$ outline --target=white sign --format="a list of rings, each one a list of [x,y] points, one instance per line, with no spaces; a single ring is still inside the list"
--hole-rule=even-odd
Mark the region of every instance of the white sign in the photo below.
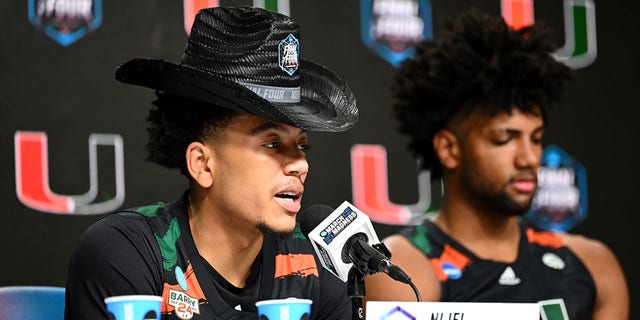
[[[511,320],[515,319],[522,320],[539,320],[540,316],[539,312],[540,306],[536,303],[472,303],[450,302],[401,302],[379,301],[368,301],[366,305],[366,320]]]

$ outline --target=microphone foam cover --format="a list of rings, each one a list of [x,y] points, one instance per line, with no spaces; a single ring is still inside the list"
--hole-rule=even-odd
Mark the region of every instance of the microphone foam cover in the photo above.
[[[314,204],[309,207],[301,212],[300,225],[301,230],[305,237],[314,229],[334,211],[334,208],[330,207],[326,205],[318,204]]]

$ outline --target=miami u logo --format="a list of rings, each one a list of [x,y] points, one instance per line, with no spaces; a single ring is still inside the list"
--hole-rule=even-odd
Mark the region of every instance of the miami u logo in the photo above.
[[[189,35],[196,13],[203,8],[216,7],[220,6],[220,0],[183,0],[184,16],[184,24],[185,30]],[[290,7],[289,0],[253,0],[253,6],[280,13],[286,15],[290,15]]]
[[[564,10],[565,38],[565,43],[563,47],[557,50],[554,54],[556,59],[575,69],[587,67],[593,63],[597,55],[595,15],[595,6],[592,0],[564,0],[563,4]],[[517,29],[534,23],[533,5],[533,0],[501,0],[501,7],[502,15],[507,23],[512,27]]]
[[[96,214],[105,213],[117,209],[123,202],[125,197],[123,147],[121,135],[103,134],[93,134],[89,135],[90,185],[89,189],[85,194],[75,195],[62,195],[52,192],[49,185],[48,150],[46,132],[35,132],[17,131],[14,136],[15,150],[16,191],[18,199],[26,206],[36,210],[52,213],[79,214]],[[98,169],[97,150],[100,145],[114,146],[115,182],[116,190],[115,195],[106,200],[99,202],[95,201],[98,196]]]
[[[418,175],[418,190],[419,198],[417,203],[410,205],[393,204],[389,199],[388,192],[387,157],[386,149],[379,145],[354,145],[351,150],[352,188],[354,205],[367,214],[375,222],[397,225],[408,225],[420,223],[432,202],[431,196],[430,171],[421,171]]]

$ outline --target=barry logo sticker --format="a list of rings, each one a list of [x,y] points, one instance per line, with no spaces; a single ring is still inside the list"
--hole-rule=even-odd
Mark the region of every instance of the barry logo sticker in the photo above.
[[[168,304],[175,308],[175,313],[179,318],[184,319],[191,319],[195,313],[199,314],[199,304],[198,299],[192,297],[183,292],[175,290],[170,290]]]
[[[291,76],[293,75],[298,68],[299,64],[299,41],[290,33],[285,39],[281,41],[278,47],[278,51],[279,65],[282,70],[286,72]]]
[[[42,29],[47,35],[63,46],[69,46],[92,31],[98,28],[102,21],[102,0],[28,0],[28,13],[30,22],[37,27]]]
[[[162,297],[162,304],[161,313],[167,315],[174,315],[181,319],[192,319],[195,314],[200,314],[199,307],[200,303],[206,303],[206,299],[190,263],[185,272],[178,266],[175,267],[175,271],[177,284],[170,284],[165,282]]]

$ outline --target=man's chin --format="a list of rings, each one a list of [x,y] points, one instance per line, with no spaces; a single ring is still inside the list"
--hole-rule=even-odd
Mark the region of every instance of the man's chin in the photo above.
[[[525,215],[528,211],[531,204],[532,196],[524,196],[520,195],[515,197],[510,197],[503,193],[503,196],[496,198],[494,204],[497,210],[507,216],[521,216]]]
[[[261,230],[264,235],[270,236],[276,238],[289,238],[292,236],[295,229],[295,223],[292,227],[278,228],[268,225],[265,223],[260,223],[259,225],[259,229]]]
[[[522,216],[526,214],[529,210],[531,205],[531,198],[527,199],[529,200],[521,201],[513,201],[512,205],[512,215],[517,216]]]

